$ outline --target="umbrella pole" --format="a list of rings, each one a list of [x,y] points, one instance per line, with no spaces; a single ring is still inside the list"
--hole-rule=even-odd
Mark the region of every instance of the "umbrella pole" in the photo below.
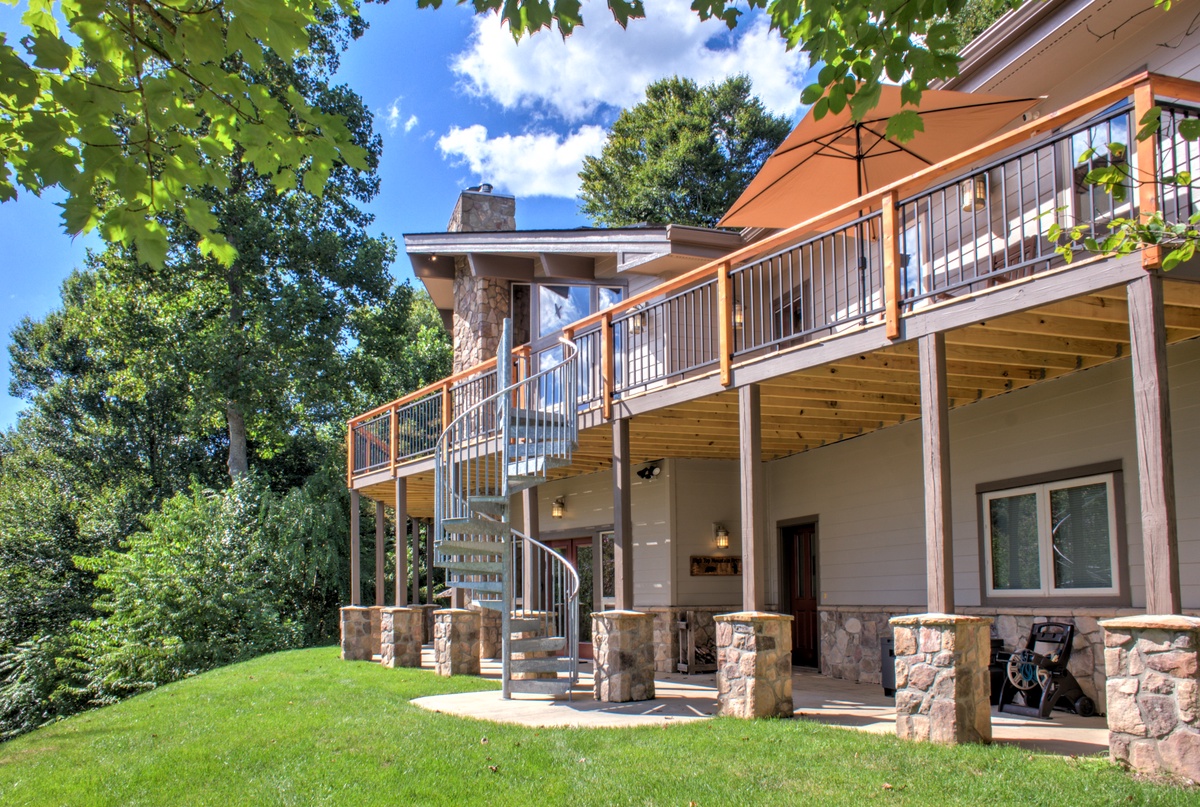
[[[858,250],[857,259],[859,274],[861,323],[866,326],[866,281],[867,259],[864,251],[865,243],[862,221],[856,225],[857,246]],[[863,166],[865,157],[862,150],[861,137],[861,124],[855,123],[855,130],[856,147],[855,152],[855,160],[857,191],[857,196],[862,197],[864,190]],[[858,211],[859,218],[864,214],[861,207]]]

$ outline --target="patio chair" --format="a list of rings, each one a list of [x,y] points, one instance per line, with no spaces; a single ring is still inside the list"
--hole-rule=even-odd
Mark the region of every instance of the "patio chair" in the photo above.
[[[1077,681],[1068,669],[1075,629],[1070,623],[1042,622],[1032,625],[1025,648],[1013,652],[1004,659],[1006,672],[1002,685],[998,705],[998,712],[1048,719],[1056,705],[1083,716],[1095,715],[1095,706],[1092,700],[1084,694]]]

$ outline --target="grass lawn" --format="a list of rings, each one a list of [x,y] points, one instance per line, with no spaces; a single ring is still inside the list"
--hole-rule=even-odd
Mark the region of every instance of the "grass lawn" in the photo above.
[[[0,745],[0,805],[239,805],[243,804],[462,805],[791,805],[887,804],[1050,805],[1200,804],[1200,791],[1139,782],[1103,759],[1071,759],[1037,755],[1012,747],[940,747],[910,743],[797,720],[749,722],[721,719],[661,728],[601,729],[532,729],[473,721],[422,711],[407,702],[414,696],[494,687],[494,683],[472,678],[439,679],[431,671],[386,669],[374,664],[341,662],[336,647],[282,653],[214,671],[63,722]]]

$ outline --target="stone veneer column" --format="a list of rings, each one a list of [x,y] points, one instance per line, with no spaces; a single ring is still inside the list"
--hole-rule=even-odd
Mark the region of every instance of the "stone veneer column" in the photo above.
[[[594,698],[602,702],[622,702],[650,700],[655,697],[654,614],[623,610],[592,612],[592,626],[594,673]]]
[[[715,615],[717,643],[717,689],[718,715],[745,718],[776,717],[791,717],[793,713],[792,686],[792,616],[758,611]]]
[[[434,653],[435,671],[441,676],[464,675],[478,675],[480,671],[479,644],[480,614],[464,609],[441,609],[434,612]]]
[[[498,610],[484,607],[477,602],[473,601],[468,606],[469,610],[480,614],[481,619],[480,640],[480,659],[500,659],[502,652],[502,613]]]
[[[1167,773],[1200,782],[1200,617],[1169,616],[1133,616],[1101,621],[1105,634],[1105,664],[1107,675],[1107,717],[1111,758],[1144,773]]]
[[[891,618],[890,623],[894,630],[896,685],[896,733],[901,738],[950,744],[972,742],[988,743],[992,739],[989,671],[991,618],[948,614],[918,614]]]
[[[424,644],[431,644],[434,640],[434,613],[443,607],[436,604],[420,604],[409,606],[415,610],[419,610],[423,616],[421,622],[422,626],[421,641]]]
[[[502,321],[509,313],[511,301],[508,280],[473,276],[467,258],[456,258],[454,280],[453,372],[457,373],[494,356],[499,340]],[[447,228],[448,232],[479,232],[516,230],[514,197],[465,190],[460,196]]]
[[[382,665],[389,668],[402,667],[421,667],[422,611],[405,607],[384,607],[381,614],[381,628],[380,653]]]
[[[341,659],[346,660],[371,660],[374,652],[371,631],[371,609],[363,606],[347,606],[340,609]]]

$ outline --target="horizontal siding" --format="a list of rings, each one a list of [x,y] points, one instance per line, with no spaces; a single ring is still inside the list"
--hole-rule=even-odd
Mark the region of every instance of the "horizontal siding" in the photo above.
[[[963,606],[980,604],[980,559],[976,485],[983,483],[1113,460],[1122,461],[1128,555],[1123,573],[1128,574],[1134,606],[1142,606],[1145,598],[1130,371],[1127,359],[975,404],[951,412],[951,486],[956,599]],[[768,464],[769,516],[771,523],[818,513],[823,605],[922,605],[925,601],[922,476],[919,451],[920,423],[916,421]],[[1184,607],[1200,608],[1200,342],[1193,341],[1170,348],[1170,371]],[[769,600],[778,599],[778,573],[769,573]],[[769,568],[777,569],[777,547],[771,542]]]

